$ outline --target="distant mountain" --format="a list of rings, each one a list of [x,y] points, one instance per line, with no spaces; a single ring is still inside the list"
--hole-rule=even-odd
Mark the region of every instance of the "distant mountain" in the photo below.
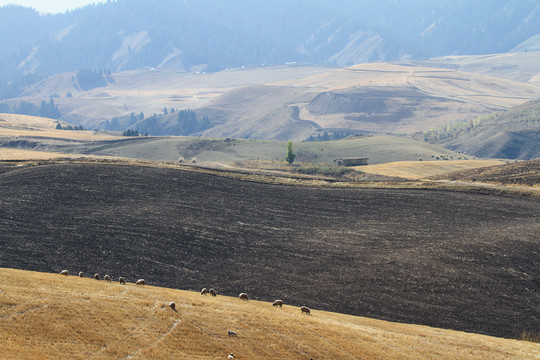
[[[419,58],[439,55],[508,52],[525,40],[540,33],[540,5],[534,0],[495,0],[487,2],[472,0],[449,1],[445,0],[424,1],[420,0],[343,0],[338,3],[325,0],[277,0],[273,1],[251,0],[222,1],[216,0],[118,0],[89,6],[59,15],[41,15],[32,10],[12,5],[0,7],[0,33],[11,35],[0,37],[0,79],[16,85],[31,82],[21,76],[31,74],[43,76],[84,69],[118,71],[148,67],[177,71],[215,71],[234,67],[307,62],[311,63],[344,66],[367,62]]]

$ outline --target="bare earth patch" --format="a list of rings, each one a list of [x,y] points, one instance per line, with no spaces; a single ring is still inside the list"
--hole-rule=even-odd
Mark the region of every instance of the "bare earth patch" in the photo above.
[[[114,164],[86,164],[65,163],[17,167],[8,164],[0,166],[0,266],[57,273],[64,268],[122,276],[132,280],[143,277],[152,284],[176,288],[197,290],[204,286],[214,286],[221,294],[236,295],[242,291],[250,293],[254,299],[269,301],[280,298],[289,304],[408,323],[415,323],[508,337],[518,336],[525,330],[538,333],[540,293],[539,245],[540,215],[537,199],[429,190],[383,189],[357,189],[272,185],[171,168]]]

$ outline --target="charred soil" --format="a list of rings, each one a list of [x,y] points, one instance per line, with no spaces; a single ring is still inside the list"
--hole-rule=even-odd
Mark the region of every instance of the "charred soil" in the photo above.
[[[219,294],[235,295],[246,291],[251,298],[265,300],[282,299],[288,304],[409,323],[415,323],[507,337],[517,336],[523,331],[540,332],[540,245],[540,208],[538,200],[443,191],[384,189],[344,189],[263,184],[191,171],[135,165],[66,163],[19,167],[7,163],[0,169],[0,267],[53,272],[67,269],[71,272],[110,274],[115,279],[123,275],[129,282],[144,277],[148,284],[183,289],[215,288]]]

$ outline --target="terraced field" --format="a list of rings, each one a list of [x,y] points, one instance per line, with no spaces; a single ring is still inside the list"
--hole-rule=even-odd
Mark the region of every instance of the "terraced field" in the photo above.
[[[0,173],[0,267],[55,272],[65,268],[76,271],[124,276],[130,281],[143,277],[151,284],[182,289],[216,288],[220,294],[235,295],[244,291],[261,300],[283,299],[289,304],[395,321],[422,324],[507,337],[517,336],[524,330],[540,332],[540,290],[539,201],[532,198],[518,198],[440,191],[383,189],[345,189],[274,185],[245,181],[194,171],[131,165],[66,163],[20,167],[3,163]]]

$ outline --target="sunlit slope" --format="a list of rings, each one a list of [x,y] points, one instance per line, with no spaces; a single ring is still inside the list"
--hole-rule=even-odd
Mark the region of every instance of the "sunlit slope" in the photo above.
[[[419,179],[449,173],[454,171],[474,169],[479,168],[503,164],[503,162],[498,160],[441,160],[437,161],[402,161],[355,167],[356,169],[367,173],[393,177],[400,177],[410,179]]]
[[[0,349],[0,358],[11,359],[89,359],[225,359],[231,351],[237,359],[484,359],[532,359],[540,356],[540,344],[419,326],[394,323],[314,310],[310,315],[302,314],[298,308],[285,305],[282,309],[273,308],[269,302],[246,301],[224,296],[210,297],[191,292],[149,286],[123,285],[79,277],[1,269],[0,310],[0,335],[4,342]],[[228,337],[227,330],[236,330],[238,337]],[[171,301],[176,302],[176,312],[166,305]]]
[[[29,137],[66,139],[73,140],[87,141],[94,140],[106,140],[118,138],[112,135],[97,133],[93,131],[77,130],[56,130],[57,120],[47,118],[25,115],[0,113],[0,138],[20,137],[24,136]]]

